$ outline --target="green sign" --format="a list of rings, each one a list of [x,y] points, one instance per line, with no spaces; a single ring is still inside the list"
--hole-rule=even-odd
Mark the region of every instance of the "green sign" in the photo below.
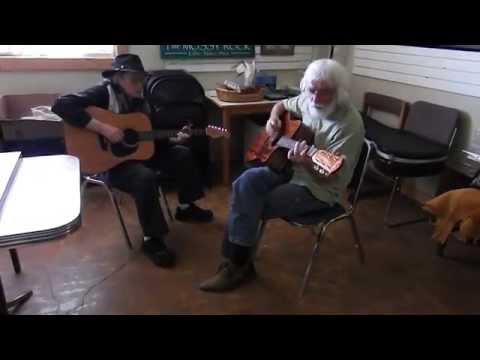
[[[160,45],[161,59],[178,59],[211,58],[251,58],[255,57],[255,45]]]

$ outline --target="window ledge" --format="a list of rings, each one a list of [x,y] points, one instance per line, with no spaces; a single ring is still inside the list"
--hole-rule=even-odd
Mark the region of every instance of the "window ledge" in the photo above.
[[[112,58],[88,58],[74,59],[32,58],[0,58],[0,72],[11,72],[34,71],[54,71],[77,70],[97,70],[106,69],[111,66]]]
[[[12,57],[0,57],[0,72],[14,72],[37,71],[64,71],[87,70],[102,70],[110,68],[113,57],[77,58],[44,58]],[[129,46],[121,45],[117,45],[115,51],[115,55],[127,52]]]

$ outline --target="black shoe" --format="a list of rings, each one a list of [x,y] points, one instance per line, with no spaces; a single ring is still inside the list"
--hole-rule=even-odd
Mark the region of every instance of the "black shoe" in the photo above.
[[[174,266],[176,257],[174,252],[166,247],[163,239],[157,238],[153,238],[144,242],[142,247],[143,251],[157,266],[165,268],[170,268]]]
[[[235,289],[241,285],[251,281],[256,277],[256,271],[252,261],[242,266],[235,265],[231,261],[227,260],[221,264],[216,274],[211,278],[200,284],[199,288],[204,291],[211,292],[223,292]]]
[[[194,204],[190,204],[190,206],[186,209],[181,209],[179,206],[176,211],[175,217],[178,221],[189,222],[196,222],[207,223],[213,221],[213,215],[212,211],[199,208],[199,207]]]

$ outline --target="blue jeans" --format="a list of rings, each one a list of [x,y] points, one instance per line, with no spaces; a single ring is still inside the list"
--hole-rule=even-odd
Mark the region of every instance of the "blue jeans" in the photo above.
[[[289,182],[290,176],[273,172],[267,167],[260,167],[247,170],[233,183],[233,189],[230,213],[227,223],[228,240],[234,244],[246,247],[256,247],[258,227],[261,219],[267,219],[293,217],[323,210],[329,207],[330,205],[315,198],[307,188]]]

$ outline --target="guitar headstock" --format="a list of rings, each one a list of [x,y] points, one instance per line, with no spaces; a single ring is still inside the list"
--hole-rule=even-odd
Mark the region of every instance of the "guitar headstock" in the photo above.
[[[212,126],[208,126],[205,131],[206,131],[206,135],[212,138],[228,138],[230,137],[230,133],[225,129],[220,127]]]
[[[338,171],[343,164],[345,157],[344,155],[336,154],[329,152],[325,150],[319,150],[312,156],[312,160],[315,166],[317,171],[323,175],[330,175]]]

